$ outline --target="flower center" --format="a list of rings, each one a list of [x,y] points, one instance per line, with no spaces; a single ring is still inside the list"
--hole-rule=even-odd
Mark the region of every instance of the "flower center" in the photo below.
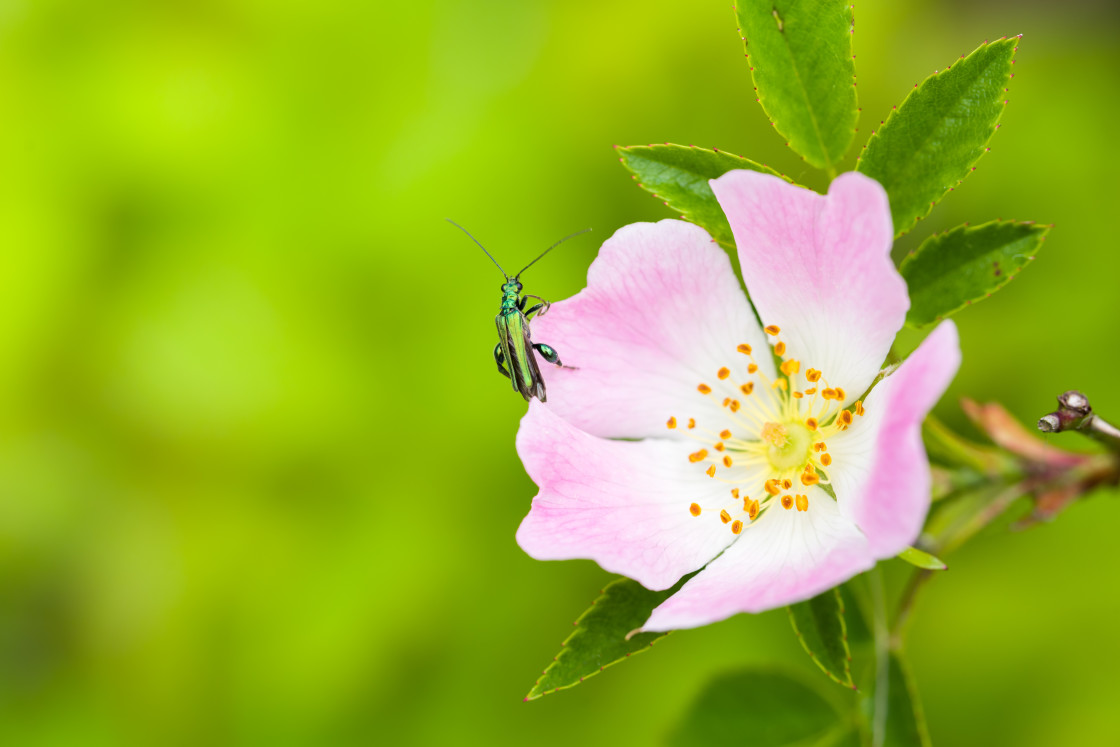
[[[721,403],[721,423],[698,423],[693,417],[684,420],[688,437],[704,445],[687,456],[690,462],[703,469],[707,476],[730,485],[730,499],[711,507],[692,503],[688,508],[693,517],[712,510],[737,535],[772,509],[809,512],[809,487],[830,482],[828,474],[832,459],[825,440],[851,427],[854,417],[865,414],[860,400],[846,410],[843,406],[847,396],[843,388],[831,386],[821,371],[810,368],[802,373],[800,361],[788,355],[786,343],[775,339],[771,350],[780,361],[778,377],[771,381],[759,368],[750,345],[740,344],[736,350],[749,358],[743,383],[736,381],[731,367],[721,367],[716,373],[716,384],[700,383],[696,391]],[[765,332],[776,339],[781,329],[768,325]],[[679,427],[676,416],[666,422],[670,430]],[[817,490],[815,501],[833,499]]]
[[[812,437],[810,430],[800,422],[792,422],[785,425],[766,421],[760,433],[761,440],[768,442],[767,456],[772,467],[777,472],[784,472],[807,464],[811,455]]]

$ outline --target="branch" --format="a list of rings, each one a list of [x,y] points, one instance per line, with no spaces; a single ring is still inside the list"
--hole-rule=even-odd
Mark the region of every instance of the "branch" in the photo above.
[[[1069,390],[1058,397],[1059,409],[1042,417],[1038,422],[1039,431],[1053,433],[1075,430],[1102,443],[1115,452],[1120,452],[1120,430],[1093,412],[1087,397],[1077,390]]]

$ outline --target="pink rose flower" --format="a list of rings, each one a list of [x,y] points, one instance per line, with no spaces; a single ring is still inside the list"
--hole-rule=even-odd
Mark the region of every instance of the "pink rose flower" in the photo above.
[[[909,306],[907,287],[889,259],[893,231],[887,196],[878,182],[853,171],[834,180],[827,197],[757,172],[737,171],[710,182],[735,235],[742,272],[761,326],[741,289],[726,253],[695,225],[676,220],[625,226],[606,242],[588,272],[587,288],[533,322],[535,338],[548,340],[576,370],[546,367],[549,403],[532,402],[518,432],[517,449],[529,474],[540,489],[516,535],[521,548],[537,559],[589,558],[654,590],[668,589],[687,573],[704,569],[652,613],[642,630],[658,631],[699,626],[742,612],[759,612],[810,598],[902,551],[917,539],[931,499],[929,468],[920,436],[921,422],[953,378],[961,360],[954,324],[943,322],[905,362],[870,390]]]

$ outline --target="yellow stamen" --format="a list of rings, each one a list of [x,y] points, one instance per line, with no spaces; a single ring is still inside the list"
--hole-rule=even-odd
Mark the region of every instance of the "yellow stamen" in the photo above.
[[[820,461],[823,466],[828,466],[831,464],[832,460],[831,456],[826,453],[820,457]]]
[[[733,463],[731,457],[727,455],[725,455],[722,460],[725,467],[730,468]]]
[[[807,495],[796,495],[796,506],[798,511],[807,511],[808,507],[808,499]]]
[[[726,510],[721,510],[720,514],[720,518],[723,523],[728,523],[731,521],[731,517]]]
[[[696,503],[692,503],[689,508],[690,514],[695,517],[699,516],[701,513],[701,507]]]
[[[724,443],[722,442],[717,442],[714,446],[715,449],[722,452],[726,448]]]
[[[818,370],[811,368],[807,370],[805,375],[807,380],[812,383],[816,382],[822,377],[822,372]]]
[[[781,356],[785,354],[786,348],[786,344],[782,341],[780,341],[775,344],[774,350],[776,355]]]
[[[688,429],[692,429],[695,428],[696,422],[695,424],[695,419],[690,418],[688,422]]]
[[[721,367],[717,372],[717,377],[722,380],[728,378],[730,374],[730,370],[726,367]]]
[[[805,422],[805,426],[811,430],[816,430],[818,427],[818,421],[814,418],[808,418]]]
[[[753,392],[754,386],[754,382],[750,382],[743,384],[740,388],[741,392],[745,395],[749,395]]]
[[[764,490],[771,495],[777,495],[781,492],[780,485],[780,481],[776,479],[769,479],[764,484]]]
[[[748,365],[748,369],[747,369],[749,374],[753,374],[757,372],[758,370],[758,365],[753,363],[752,363]]]
[[[741,353],[749,355],[752,353],[752,349],[750,345],[744,343],[737,346],[737,351]]]
[[[865,412],[862,401],[857,401],[855,404],[855,413],[860,416],[863,416]]]
[[[759,510],[760,505],[758,500],[753,500],[748,509],[749,518],[753,521],[757,517]]]
[[[736,520],[731,524],[731,529],[732,533],[737,535],[741,533],[743,526],[742,522],[740,520]]]
[[[712,391],[710,386],[704,383],[698,385],[697,389],[700,393],[704,394],[708,394]]]
[[[780,367],[781,372],[788,376],[800,372],[800,362],[794,359],[790,359],[783,362]]]
[[[706,474],[710,477],[715,477],[716,471],[716,467],[713,463],[706,471]]]
[[[721,439],[729,439],[732,435],[731,431],[726,429],[721,431],[719,435]]]
[[[676,421],[675,417],[670,417],[667,423],[667,429],[675,429],[677,425],[677,421]]]
[[[793,497],[787,494],[782,496],[780,500],[783,508],[788,510],[793,507],[794,503]]]
[[[705,449],[701,449],[689,455],[689,462],[695,463],[703,460],[707,457],[708,453]]]
[[[781,330],[777,325],[770,325],[765,327],[764,331],[771,336],[775,336],[779,334]]]

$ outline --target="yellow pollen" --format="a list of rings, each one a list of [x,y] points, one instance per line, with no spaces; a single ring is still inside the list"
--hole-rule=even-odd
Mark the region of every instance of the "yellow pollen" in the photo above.
[[[737,400],[732,400],[730,404],[730,408],[732,412],[737,412],[740,408],[740,402]]]
[[[799,399],[803,398],[803,393],[799,391],[795,391],[791,393],[793,397]]]
[[[774,348],[775,354],[779,356],[783,356],[786,350],[786,344],[782,341],[778,341]]]
[[[842,388],[838,387],[835,389],[837,401],[842,401],[846,399],[846,391]]]
[[[677,425],[677,421],[676,421],[675,417],[670,417],[667,423],[667,428],[671,429],[675,429]]]
[[[731,457],[727,455],[725,455],[722,460],[725,467],[730,468],[733,463]]]
[[[772,336],[776,336],[781,332],[780,327],[774,325],[770,325],[765,327],[764,331],[768,334]]]
[[[852,424],[852,415],[850,411],[844,410],[839,414],[838,419],[841,424],[845,426]]]
[[[716,471],[716,467],[713,463],[706,471],[706,474],[710,477],[715,477]]]
[[[779,448],[784,447],[788,440],[788,431],[784,426],[778,423],[770,422],[766,422],[763,426],[760,434],[760,438]]]
[[[731,524],[731,529],[732,533],[737,535],[742,532],[743,525],[740,520],[736,520]]]
[[[721,510],[720,514],[720,518],[723,523],[728,523],[731,521],[731,517],[726,510]]]
[[[818,427],[818,421],[814,418],[808,418],[805,422],[805,426],[811,430],[816,430]]]
[[[771,495],[778,495],[780,492],[780,481],[776,479],[770,479],[765,482],[764,489]]]
[[[817,389],[818,388],[814,387],[805,390],[805,394],[810,395],[817,393]]]
[[[707,457],[708,453],[705,449],[701,449],[689,455],[689,462],[695,463],[703,460]]]
[[[740,494],[739,488],[734,488],[730,491],[733,498],[738,499],[739,497],[739,492]]]
[[[806,378],[809,382],[814,383],[818,381],[822,377],[822,372],[818,370],[810,368],[806,372]]]
[[[714,446],[715,449],[722,452],[726,448],[724,443],[722,442],[717,442]]]
[[[731,397],[727,397],[723,400],[722,405],[724,407],[728,407],[731,401]]]
[[[747,509],[749,517],[752,521],[757,517],[759,510],[760,505],[758,500],[753,500],[750,504],[749,508]]]
[[[748,369],[747,369],[749,374],[753,374],[757,372],[758,370],[758,365],[753,363],[752,363],[748,365]]]
[[[752,347],[748,344],[743,343],[737,346],[737,351],[744,354],[750,355],[752,352]]]
[[[788,381],[785,379],[776,379],[772,385],[772,388],[776,389],[780,389],[784,391],[788,389]]]
[[[820,457],[820,461],[823,466],[828,466],[831,464],[832,460],[831,456],[826,453]]]
[[[728,378],[730,374],[730,370],[726,367],[721,367],[717,373],[717,377],[722,380]]]
[[[783,374],[788,376],[800,372],[800,362],[794,359],[790,359],[783,362],[780,368]]]
[[[831,388],[827,388],[821,391],[822,397],[827,400],[838,399],[836,390]]]
[[[732,435],[731,430],[726,430],[721,431],[719,435],[721,439],[729,439]]]
[[[754,386],[754,382],[748,382],[740,386],[741,392],[745,395],[749,395],[753,392]]]
[[[695,428],[695,420],[691,418],[690,418],[688,422],[688,429],[692,429]]]
[[[690,514],[695,517],[701,515],[701,507],[696,503],[692,503],[689,508]]]
[[[704,383],[698,385],[697,389],[700,393],[704,394],[708,394],[712,391],[710,386]]]
[[[780,500],[783,508],[788,510],[793,507],[794,503],[793,497],[787,494],[782,496]]]
[[[800,475],[800,479],[802,484],[807,486],[819,483],[820,477],[813,471],[809,471],[813,468],[808,464],[806,471]],[[714,470],[714,465],[712,469]]]
[[[855,404],[855,413],[860,416],[863,416],[865,412],[862,401],[857,401]]]
[[[783,488],[789,490],[792,486],[792,482],[788,479],[783,479],[782,484]]]
[[[808,499],[807,495],[796,495],[796,506],[798,511],[807,511],[808,507]]]
[[[813,449],[818,452],[822,452],[827,450],[827,447],[824,441],[815,443]]]

